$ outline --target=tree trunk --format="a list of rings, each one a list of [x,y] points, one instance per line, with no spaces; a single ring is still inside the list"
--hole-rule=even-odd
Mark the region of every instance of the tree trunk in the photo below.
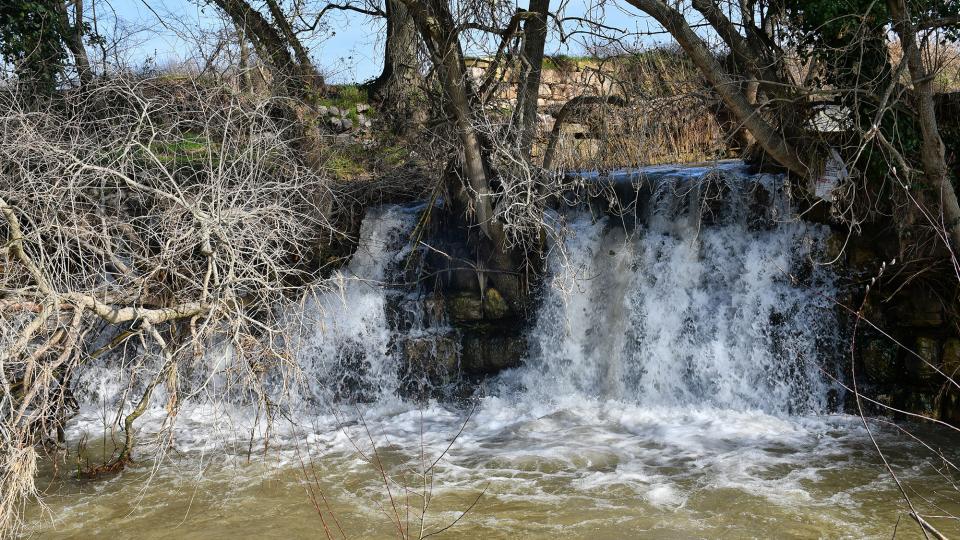
[[[680,12],[669,6],[662,0],[627,0],[630,4],[654,18],[669,32],[685,51],[736,118],[749,130],[755,139],[768,154],[782,166],[794,173],[808,179],[815,175],[815,167],[808,163],[796,148],[787,142],[786,138],[760,115],[758,110],[740,89],[740,85],[728,75],[700,37],[689,26]],[[725,31],[725,24],[718,31]],[[740,40],[731,38],[734,44]]]
[[[960,251],[960,206],[950,178],[950,172],[945,159],[945,152],[938,126],[934,100],[933,78],[924,66],[921,52],[917,43],[916,30],[910,18],[909,8],[904,0],[887,0],[887,5],[894,25],[894,29],[901,41],[904,55],[914,88],[913,96],[916,104],[922,137],[921,159],[925,175],[930,183],[938,189],[941,202],[943,225],[955,251]]]
[[[463,173],[472,192],[471,197],[477,223],[486,237],[496,244],[505,245],[502,227],[493,218],[493,203],[482,144],[474,125],[475,116],[474,107],[479,105],[466,72],[463,52],[456,34],[456,25],[446,0],[401,0],[407,8],[428,48],[445,96],[444,107],[462,146],[463,158]]]
[[[53,2],[59,21],[61,30],[60,34],[67,48],[73,57],[79,80],[81,85],[85,85],[92,80],[92,74],[87,53],[83,43],[83,0],[72,0],[73,6],[73,25],[70,21],[70,15],[66,4],[62,1]]]
[[[549,8],[549,0],[530,0],[528,12],[533,15],[524,22],[524,39],[522,55],[523,67],[523,76],[518,94],[519,132],[520,149],[524,157],[529,161],[532,157],[532,151],[533,141],[536,134],[538,101],[542,72],[542,67],[547,30],[547,19]]]
[[[317,90],[322,89],[323,84],[322,78],[316,70],[311,61],[307,50],[297,36],[276,0],[266,0],[267,5],[276,26],[279,30],[284,39],[294,51],[294,55],[297,62],[301,78],[310,90]]]
[[[418,38],[416,25],[406,6],[399,0],[386,0],[387,34],[384,52],[382,73],[370,84],[370,97],[380,104],[378,109],[391,118],[395,131],[402,134],[424,122],[422,107],[418,99],[422,83],[418,67]]]
[[[249,92],[253,90],[253,82],[250,63],[250,54],[248,42],[246,37],[246,33],[243,27],[237,26],[236,32],[239,48],[238,79],[238,87],[240,91]]]
[[[235,26],[243,29],[260,57],[269,65],[274,84],[281,94],[300,100],[308,99],[308,81],[304,80],[304,72],[291,55],[285,37],[265,19],[260,12],[252,8],[246,0],[215,0],[216,4],[230,17]]]

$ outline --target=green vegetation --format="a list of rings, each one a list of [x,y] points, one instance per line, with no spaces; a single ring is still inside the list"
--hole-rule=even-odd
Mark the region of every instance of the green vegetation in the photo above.
[[[357,104],[369,104],[369,97],[366,89],[354,84],[351,84],[334,87],[332,87],[332,95],[319,99],[318,104],[323,106],[334,107],[347,111],[346,116],[355,123],[358,121],[358,114],[356,110]],[[371,117],[375,111],[371,108],[364,114]]]
[[[185,166],[190,166],[206,159],[210,152],[216,151],[217,145],[211,142],[203,135],[190,132],[183,134],[181,138],[166,140],[155,140],[150,145],[150,149],[159,161],[164,165]]]
[[[57,0],[4,0],[0,5],[0,56],[5,63],[16,67],[21,80],[28,82],[39,92],[48,92],[54,89],[66,57],[66,51],[61,38],[61,32],[65,31],[56,4]]]

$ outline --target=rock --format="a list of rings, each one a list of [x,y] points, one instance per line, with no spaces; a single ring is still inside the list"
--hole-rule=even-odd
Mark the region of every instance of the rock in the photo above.
[[[936,339],[929,337],[922,336],[916,338],[914,348],[916,355],[908,353],[905,360],[906,366],[913,379],[919,382],[928,384],[938,382],[939,374],[934,366],[939,367],[940,362],[939,353],[939,343]]]
[[[482,303],[484,319],[500,319],[506,317],[510,314],[510,308],[506,301],[497,289],[491,287],[486,289]]]
[[[955,387],[950,387],[946,393],[943,399],[941,410],[941,418],[956,426],[960,426],[960,391],[957,391]]]
[[[833,232],[827,237],[824,248],[824,257],[827,262],[836,261],[842,263],[843,261],[843,251],[846,244],[846,234],[841,232]],[[760,191],[766,191],[762,190],[757,190]]]
[[[944,344],[942,354],[942,360],[943,370],[945,374],[953,378],[960,376],[960,339],[954,338],[949,338]]]
[[[348,131],[354,128],[353,123],[349,118],[344,118],[340,120],[341,127],[344,131]]]
[[[940,416],[940,408],[936,393],[915,389],[908,389],[901,391],[895,403],[898,407],[911,412],[931,418],[938,419]]]
[[[358,114],[358,117],[357,122],[359,127],[369,127],[368,125],[369,121],[367,117],[363,114]]]
[[[522,361],[526,348],[526,343],[522,336],[502,335],[496,334],[495,330],[466,332],[461,341],[461,349],[460,364],[462,371],[470,375],[478,376],[494,375],[505,369],[519,366]]]
[[[322,105],[318,107],[317,111],[320,117],[327,116],[329,113],[329,108],[326,106]]]
[[[359,113],[363,113],[369,110],[370,108],[369,104],[363,103],[357,103],[356,106],[356,112]]]
[[[430,397],[437,389],[454,381],[459,375],[459,346],[455,335],[432,335],[423,337],[409,338],[404,341],[402,349],[404,360],[402,367],[402,377],[401,392],[407,395],[417,396],[421,399]]]
[[[327,120],[330,126],[336,129],[340,129],[340,121],[339,117],[334,116],[330,116]]]
[[[404,343],[404,351],[405,357],[412,370],[421,370],[436,374],[455,372],[458,364],[457,344],[450,336],[428,336],[427,337],[409,338]]]
[[[590,130],[585,124],[575,123],[564,123],[561,128],[561,133],[565,135],[584,135],[588,134]]]
[[[939,299],[925,289],[916,288],[902,291],[897,297],[890,322],[899,326],[914,327],[935,327],[940,326],[944,323],[943,308]]]
[[[887,324],[884,315],[883,307],[881,304],[881,298],[879,294],[873,293],[867,297],[865,302],[862,305],[862,310],[861,315],[864,320],[868,321],[874,325],[879,327],[883,327]]]
[[[848,257],[850,266],[856,269],[863,270],[878,270],[880,264],[877,253],[871,248],[861,245],[856,245],[852,247],[848,246]]]
[[[458,321],[479,321],[483,319],[483,303],[478,294],[468,293],[459,293],[448,298],[447,303],[447,311],[451,319]]]
[[[332,106],[331,106],[328,111],[330,115],[335,116],[341,116],[341,111],[338,107]]]
[[[892,382],[897,378],[896,360],[897,356],[896,345],[884,338],[876,338],[867,340],[861,352],[861,360],[865,374],[871,382],[880,384]]]

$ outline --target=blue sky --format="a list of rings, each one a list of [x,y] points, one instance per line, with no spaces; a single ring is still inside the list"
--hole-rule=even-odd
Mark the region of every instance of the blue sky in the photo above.
[[[129,60],[137,65],[150,56],[160,65],[188,58],[194,45],[176,35],[176,30],[184,28],[207,28],[215,25],[217,15],[213,6],[203,6],[195,0],[94,0],[101,15],[111,7],[125,24],[137,30],[130,42]],[[333,12],[328,15],[330,32],[308,44],[318,65],[331,82],[363,81],[377,75],[381,68],[380,52],[382,48],[383,22],[360,14]],[[633,32],[658,28],[645,18],[616,4],[606,6],[602,19],[603,24]],[[565,44],[561,44],[557,36],[553,36],[547,47],[548,53],[579,54],[584,51],[585,36],[576,36]],[[569,16],[583,16],[588,0],[570,0],[566,4],[565,14]],[[527,0],[520,0],[519,5],[526,8]],[[644,38],[643,42],[650,42],[650,38]]]

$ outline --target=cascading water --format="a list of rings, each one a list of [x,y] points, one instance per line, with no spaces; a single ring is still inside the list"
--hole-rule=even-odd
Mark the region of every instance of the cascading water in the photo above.
[[[812,264],[828,231],[823,227],[791,222],[763,228],[752,227],[751,213],[746,212],[759,189],[776,200],[783,200],[774,177],[753,177],[734,172],[719,177],[725,193],[713,209],[720,221],[708,227],[701,220],[701,183],[687,171],[658,175],[653,195],[640,210],[647,224],[627,232],[620,220],[593,217],[587,210],[569,215],[569,231],[563,249],[557,249],[551,261],[552,281],[530,336],[531,352],[522,376],[526,386],[545,396],[575,394],[604,399],[619,399],[646,405],[692,405],[777,412],[824,412],[828,388],[820,369],[831,370],[839,322],[831,316],[832,272]],[[762,209],[788,219],[785,208],[773,206]],[[805,283],[793,283],[794,277],[803,272]]]
[[[297,345],[299,365],[308,376],[304,390],[320,403],[329,403],[344,397],[361,397],[369,400],[397,394],[399,386],[400,361],[396,354],[392,354],[391,343],[394,337],[387,316],[387,296],[391,293],[390,271],[400,263],[407,252],[405,248],[407,236],[414,226],[420,208],[391,206],[371,209],[361,227],[359,245],[348,266],[334,277],[334,289],[314,299],[305,308],[308,323],[304,325],[301,338]]]
[[[215,444],[209,434],[221,432],[223,416],[184,407],[177,422],[195,435],[175,438],[179,467],[159,469],[149,488],[127,478],[151,471],[150,463],[132,467],[123,477],[103,484],[69,484],[45,501],[56,508],[54,524],[37,520],[42,536],[115,535],[142,537],[316,537],[320,522],[303,489],[305,482],[323,492],[328,526],[332,514],[350,537],[396,537],[394,514],[411,516],[414,529],[429,487],[426,533],[439,529],[471,510],[452,530],[452,536],[496,538],[529,537],[888,537],[896,524],[900,496],[874,453],[859,418],[834,413],[832,377],[843,354],[831,301],[835,286],[830,270],[816,264],[827,230],[793,220],[777,176],[749,176],[735,163],[708,170],[656,168],[620,177],[610,199],[551,216],[567,228],[561,244],[552,247],[540,303],[527,333],[528,351],[522,365],[485,382],[469,405],[406,398],[406,384],[417,377],[402,360],[404,343],[439,343],[451,329],[420,292],[399,284],[409,248],[405,239],[423,207],[386,207],[370,210],[363,224],[358,252],[335,280],[338,286],[313,298],[291,317],[302,328],[293,343],[302,376],[291,392],[288,380],[270,382],[277,397],[287,395],[287,412],[267,435],[257,435],[258,414],[242,407],[228,412],[230,433],[244,445]],[[945,486],[939,471],[923,468],[915,443],[877,432],[901,481],[926,494]],[[89,403],[68,434],[74,442],[104,429],[95,405],[121,385],[103,365],[83,380]],[[230,350],[224,350],[210,369],[230,371]],[[264,467],[250,465],[250,448],[262,448]],[[384,463],[392,477],[388,484],[370,462]],[[163,418],[162,401],[156,402],[154,428]]]

